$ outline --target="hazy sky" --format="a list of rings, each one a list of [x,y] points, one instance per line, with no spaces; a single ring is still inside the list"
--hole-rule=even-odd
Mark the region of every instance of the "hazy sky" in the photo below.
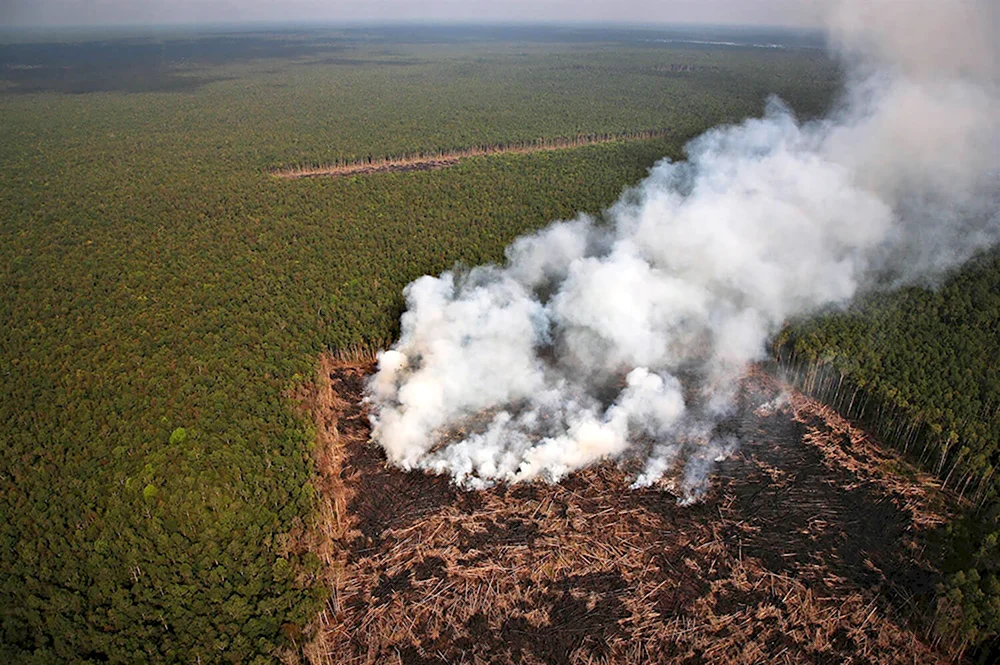
[[[53,25],[105,25],[218,22],[231,23],[254,21],[348,21],[573,22],[614,22],[635,24],[693,22],[787,25],[813,25],[817,0],[0,0],[0,24],[4,27]]]

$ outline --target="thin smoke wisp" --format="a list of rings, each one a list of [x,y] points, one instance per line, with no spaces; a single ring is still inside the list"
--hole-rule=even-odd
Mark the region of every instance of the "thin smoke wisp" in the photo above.
[[[841,103],[824,119],[801,124],[777,98],[769,101],[764,117],[714,129],[688,144],[686,162],[663,161],[598,219],[582,215],[517,240],[507,249],[505,264],[420,278],[408,286],[399,342],[383,354],[368,387],[374,439],[398,467],[450,474],[458,484],[471,488],[540,478],[554,482],[575,470],[606,460],[629,460],[639,486],[670,476],[683,500],[696,499],[715,461],[731,453],[739,443],[716,425],[732,412],[738,381],[748,364],[764,356],[768,338],[790,317],[847,301],[874,276],[892,275],[897,283],[923,280],[960,263],[1000,238],[997,198],[1000,154],[995,21],[991,23],[989,2],[950,0],[901,2],[856,0],[829,4],[829,34],[851,71]]]

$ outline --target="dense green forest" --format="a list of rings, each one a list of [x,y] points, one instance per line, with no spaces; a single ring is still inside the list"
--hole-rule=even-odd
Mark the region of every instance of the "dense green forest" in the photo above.
[[[947,581],[938,592],[941,596],[937,616],[939,638],[955,646],[979,644],[985,656],[1000,653],[1000,476],[995,472],[1000,465],[1000,249],[982,254],[934,288],[916,286],[888,292],[880,290],[861,299],[846,311],[800,321],[786,329],[774,344],[780,365],[796,384],[825,401],[846,416],[861,421],[884,442],[897,447],[939,478],[967,504],[966,514],[943,533],[940,557]]]
[[[469,39],[448,32],[357,30],[274,34],[101,36],[0,45],[0,484],[0,660],[20,663],[271,662],[282,649],[296,649],[325,592],[317,582],[317,561],[301,544],[313,511],[311,433],[288,394],[312,372],[318,352],[357,344],[380,345],[395,335],[404,284],[423,273],[499,259],[513,237],[555,219],[602,209],[664,154],[677,157],[685,140],[714,124],[760,113],[766,94],[777,92],[805,115],[824,110],[836,88],[837,68],[813,50],[691,47],[655,41],[650,34],[598,34],[543,30]],[[333,179],[281,180],[270,173],[278,168],[588,134],[632,132],[667,127],[666,137],[531,154],[473,157],[447,170]]]

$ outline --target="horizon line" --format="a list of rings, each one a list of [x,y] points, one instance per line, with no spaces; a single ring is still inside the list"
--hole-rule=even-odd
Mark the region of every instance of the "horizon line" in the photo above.
[[[642,30],[655,30],[669,28],[762,29],[794,32],[824,32],[820,26],[759,23],[729,23],[685,21],[642,23],[609,20],[593,21],[561,21],[471,20],[456,19],[452,20],[385,19],[383,20],[250,20],[193,22],[184,21],[151,23],[138,22],[66,24],[11,24],[0,26],[0,32],[37,31],[99,30],[142,29],[149,30],[187,28],[240,29],[266,27],[308,29],[402,27],[467,27],[608,28]]]

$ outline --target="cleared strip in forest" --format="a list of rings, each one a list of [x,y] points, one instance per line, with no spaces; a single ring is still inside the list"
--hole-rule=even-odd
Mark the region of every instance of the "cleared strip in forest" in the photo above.
[[[501,143],[476,146],[459,150],[412,154],[396,157],[374,158],[370,157],[327,165],[290,167],[273,171],[275,176],[287,179],[334,177],[376,173],[433,170],[455,165],[464,158],[502,154],[521,154],[568,149],[591,145],[624,141],[644,140],[664,137],[670,132],[666,128],[631,132],[588,134],[583,134],[570,138],[540,139],[530,142]]]

